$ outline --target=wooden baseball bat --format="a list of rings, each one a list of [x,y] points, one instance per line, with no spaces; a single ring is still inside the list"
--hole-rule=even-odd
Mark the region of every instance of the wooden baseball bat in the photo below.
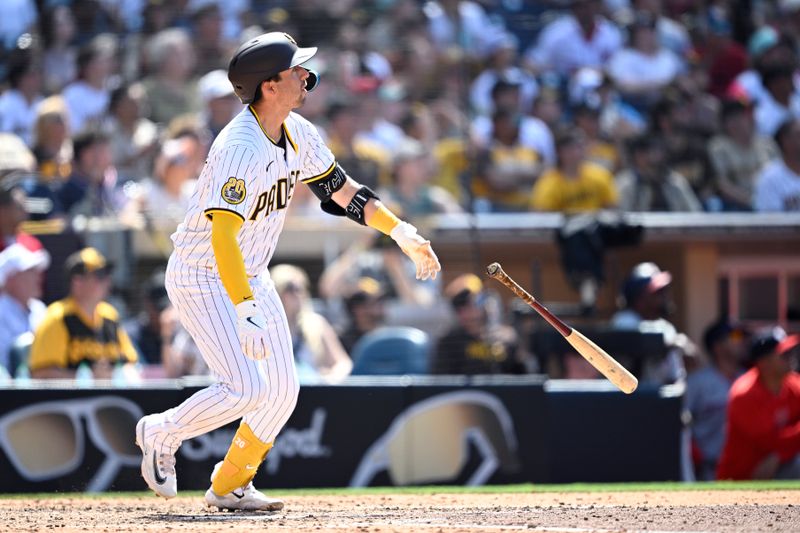
[[[638,379],[605,351],[578,331],[570,327],[557,317],[506,274],[499,263],[495,262],[486,267],[489,276],[501,282],[529,305],[563,336],[578,353],[612,383],[624,393],[629,394],[636,390],[638,383]]]

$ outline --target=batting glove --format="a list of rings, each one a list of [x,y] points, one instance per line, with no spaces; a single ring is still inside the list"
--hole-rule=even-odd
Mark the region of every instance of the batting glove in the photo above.
[[[266,318],[259,308],[254,300],[246,300],[236,305],[235,307],[238,319],[238,327],[239,335],[243,350],[246,356],[255,360],[262,360],[269,357],[269,351],[267,347],[267,323]]]
[[[401,249],[414,263],[416,267],[416,278],[422,280],[435,279],[437,274],[441,269],[439,261],[431,246],[429,241],[421,237],[414,226],[406,222],[400,222],[390,233],[391,238],[396,242]]]

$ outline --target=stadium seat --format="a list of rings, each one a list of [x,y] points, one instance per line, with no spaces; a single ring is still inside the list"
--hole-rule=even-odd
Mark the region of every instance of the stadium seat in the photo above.
[[[363,336],[355,345],[351,355],[354,363],[352,375],[391,375],[424,374],[428,372],[429,360],[430,338],[428,334],[416,328],[408,327],[382,327]]]

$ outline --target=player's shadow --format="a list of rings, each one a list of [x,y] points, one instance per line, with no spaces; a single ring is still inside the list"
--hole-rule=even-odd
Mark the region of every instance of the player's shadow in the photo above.
[[[267,521],[271,522],[281,518],[284,514],[279,511],[272,512],[258,511],[212,512],[203,512],[201,511],[196,514],[182,514],[158,513],[145,515],[143,518],[154,523],[166,522],[185,523],[222,523],[244,521],[252,522]]]

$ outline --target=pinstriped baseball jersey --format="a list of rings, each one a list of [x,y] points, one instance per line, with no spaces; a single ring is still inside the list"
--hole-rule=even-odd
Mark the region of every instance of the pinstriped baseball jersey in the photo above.
[[[298,181],[309,183],[327,176],[335,166],[334,156],[322,140],[315,126],[295,113],[290,113],[283,125],[285,150],[263,131],[252,107],[248,107],[233,119],[222,131],[213,143],[186,216],[172,236],[176,257],[186,265],[216,269],[216,263],[211,243],[211,218],[215,211],[230,211],[244,220],[238,238],[248,276],[257,276],[266,270],[273,254],[285,219],[286,211]]]

